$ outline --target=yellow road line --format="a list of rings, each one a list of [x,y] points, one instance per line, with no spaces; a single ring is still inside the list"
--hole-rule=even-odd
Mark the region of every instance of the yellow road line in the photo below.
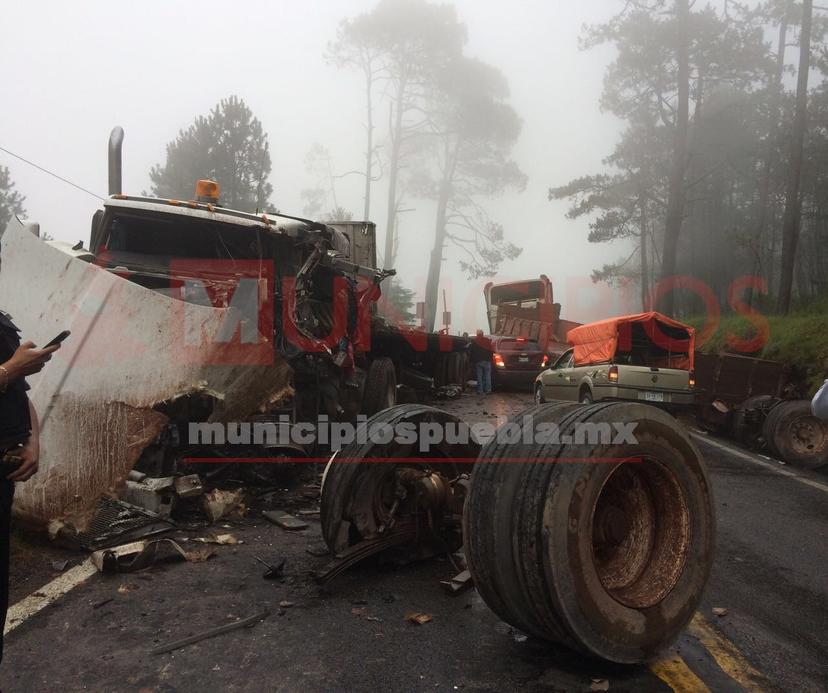
[[[698,676],[693,672],[679,655],[674,655],[669,658],[662,658],[650,664],[650,670],[672,689],[677,693],[710,693],[710,690]]]
[[[768,689],[765,677],[748,662],[734,644],[729,641],[711,626],[700,613],[696,613],[693,618],[689,627],[689,632],[700,641],[703,646],[708,650],[720,668],[747,691],[763,691]]]

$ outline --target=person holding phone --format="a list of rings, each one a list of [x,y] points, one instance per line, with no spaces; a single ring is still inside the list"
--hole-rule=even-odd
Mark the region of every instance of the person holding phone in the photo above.
[[[8,314],[0,311],[0,662],[3,650],[2,631],[4,627],[8,602],[10,525],[15,482],[25,482],[38,470],[39,444],[39,430],[36,412],[27,394],[26,376],[39,372],[59,347],[59,343],[38,349],[32,342],[20,342],[19,331]]]

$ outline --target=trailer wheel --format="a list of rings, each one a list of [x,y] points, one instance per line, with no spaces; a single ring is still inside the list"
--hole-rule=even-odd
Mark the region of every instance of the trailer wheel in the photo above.
[[[391,358],[383,357],[373,360],[369,365],[364,388],[362,407],[363,413],[371,415],[388,408],[393,407],[396,403],[396,372]]]
[[[828,425],[812,414],[810,401],[806,400],[782,401],[774,407],[766,419],[763,429],[764,437],[770,451],[787,462],[808,468],[817,468],[828,463]]]
[[[613,432],[613,424],[634,425],[633,435],[596,443],[558,443],[554,439],[529,445],[492,442],[482,448],[464,512],[465,548],[469,567],[482,598],[501,618],[530,634],[613,662],[626,663],[641,662],[657,653],[677,636],[695,612],[712,565],[714,522],[711,488],[700,455],[677,421],[661,410],[633,403],[599,403],[586,406],[553,402],[528,411],[517,420],[533,412],[536,432],[538,421],[557,424],[560,437],[584,435],[601,430]],[[528,461],[503,464],[509,457]]]
[[[355,441],[340,450],[327,466],[322,487],[320,516],[323,538],[333,554],[337,554],[362,541],[376,539],[392,527],[417,522],[417,535],[422,542],[436,541],[439,549],[444,552],[452,538],[439,534],[439,515],[445,508],[441,505],[448,496],[447,486],[462,474],[470,473],[481,446],[469,435],[468,442],[451,442],[448,436],[422,450],[420,432],[438,426],[445,430],[449,424],[458,431],[457,440],[464,424],[454,416],[440,409],[424,405],[402,404],[380,412],[359,427]],[[404,442],[400,440],[404,429],[413,432]],[[400,434],[388,439],[388,432],[393,430]],[[459,547],[460,534],[455,532],[456,543]],[[418,492],[411,493],[412,482]]]

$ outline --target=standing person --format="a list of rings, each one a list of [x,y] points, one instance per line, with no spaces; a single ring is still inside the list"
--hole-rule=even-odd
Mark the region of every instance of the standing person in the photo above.
[[[488,394],[492,392],[491,370],[492,348],[491,341],[484,335],[482,329],[477,329],[476,335],[472,341],[471,354],[475,367],[478,394]]]
[[[39,349],[31,342],[20,343],[19,331],[7,314],[0,311],[0,661],[2,661],[2,636],[8,605],[10,530],[11,509],[15,482],[25,482],[38,470],[39,446],[39,428],[36,412],[27,394],[28,387],[24,377],[40,371],[60,345]]]

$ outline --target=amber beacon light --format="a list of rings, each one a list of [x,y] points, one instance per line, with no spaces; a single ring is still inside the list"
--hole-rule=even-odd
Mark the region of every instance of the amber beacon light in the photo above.
[[[198,180],[196,186],[196,199],[200,202],[204,202],[217,204],[219,200],[220,188],[217,182],[210,180]]]

